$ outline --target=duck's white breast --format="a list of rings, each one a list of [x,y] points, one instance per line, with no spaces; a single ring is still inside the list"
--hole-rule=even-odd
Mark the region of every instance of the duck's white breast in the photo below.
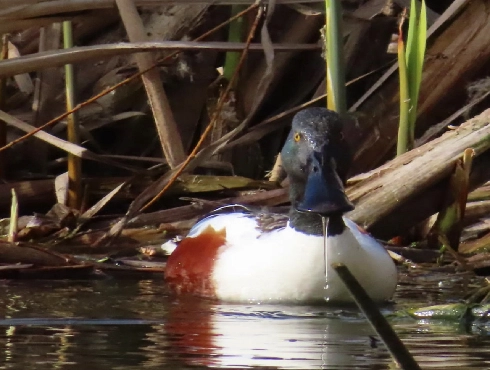
[[[391,299],[395,291],[397,284],[397,269],[392,259],[383,246],[367,233],[363,231],[352,221],[344,217],[344,221],[347,227],[342,234],[335,237],[329,237],[328,242],[327,256],[326,256],[328,268],[327,273],[327,288],[325,291],[325,300],[337,302],[352,301],[352,297],[337,274],[331,266],[333,263],[341,263],[345,264],[363,287],[371,298],[376,301],[385,301]]]
[[[323,237],[302,234],[289,227],[265,233],[261,235],[253,219],[236,216],[226,228],[226,234],[227,244],[221,251],[215,263],[213,274],[217,295],[220,299],[232,301],[286,302],[301,302],[323,300],[325,280],[324,275],[324,257]],[[252,222],[253,228],[241,226],[249,226]]]

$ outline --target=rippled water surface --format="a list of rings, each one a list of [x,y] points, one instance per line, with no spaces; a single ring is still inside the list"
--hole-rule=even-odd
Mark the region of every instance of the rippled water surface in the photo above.
[[[356,308],[333,308],[318,306],[245,305],[216,303],[195,299],[179,299],[168,295],[162,280],[129,281],[119,280],[101,280],[97,281],[0,281],[0,369],[118,369],[235,367],[326,369],[393,369],[393,363],[385,347],[375,339],[375,334]],[[398,319],[392,322],[396,330],[423,368],[467,368],[483,369],[490,368],[490,338],[485,323],[470,323],[418,321],[407,319]],[[385,308],[386,313],[409,306],[419,306],[456,300],[472,287],[473,282],[463,275],[418,272],[409,276],[404,274],[393,306]]]

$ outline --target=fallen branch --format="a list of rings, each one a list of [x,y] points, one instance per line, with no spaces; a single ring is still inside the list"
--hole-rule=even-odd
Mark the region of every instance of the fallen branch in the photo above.
[[[347,193],[352,201],[356,204],[356,209],[349,213],[350,218],[372,231],[376,230],[384,237],[393,236],[438,211],[442,203],[442,193],[446,188],[448,179],[454,168],[456,162],[467,148],[473,148],[475,152],[474,168],[470,182],[470,190],[490,179],[490,171],[485,159],[490,156],[487,151],[490,147],[490,109],[460,126],[457,130],[447,133],[441,137],[402,155],[366,175],[362,176],[363,180],[348,188]]]

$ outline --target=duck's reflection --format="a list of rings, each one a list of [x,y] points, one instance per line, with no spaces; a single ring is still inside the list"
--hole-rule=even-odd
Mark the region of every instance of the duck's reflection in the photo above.
[[[369,336],[373,334],[372,330],[366,322],[360,318],[334,317],[338,310],[326,312],[324,307],[244,305],[218,304],[200,300],[181,299],[171,308],[164,330],[170,341],[167,348],[188,365],[238,367],[297,368],[337,368],[352,367],[370,368],[374,365],[386,364],[390,362],[388,354],[384,348],[372,348]]]

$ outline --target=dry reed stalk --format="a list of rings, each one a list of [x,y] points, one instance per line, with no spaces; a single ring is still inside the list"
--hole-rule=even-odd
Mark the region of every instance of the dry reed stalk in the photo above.
[[[88,10],[114,8],[114,0],[21,0],[17,0],[13,4],[11,0],[0,0],[0,19],[19,19],[32,18],[62,13],[79,12]],[[140,6],[160,6],[166,4],[197,4],[224,5],[243,4],[250,5],[256,2],[254,0],[135,0],[135,5]],[[317,3],[319,0],[274,0],[275,4]]]
[[[82,201],[82,165],[81,158],[68,153],[68,192],[67,205],[72,208],[80,209]],[[72,111],[76,104],[76,93],[77,87],[74,68],[73,64],[67,64],[65,67],[65,81],[66,103],[66,111]],[[76,144],[80,143],[80,131],[78,118],[76,112],[67,116],[67,137],[69,142]],[[66,20],[63,24],[63,38],[64,48],[68,49],[73,47],[73,34],[72,23]]]
[[[183,50],[200,51],[242,51],[246,47],[246,43],[210,42],[197,41],[170,41],[154,42],[120,43],[79,47],[68,50],[59,50],[34,54],[20,57],[13,60],[8,60],[0,63],[0,76],[8,76],[35,71],[45,68],[86,61],[91,60],[96,60],[121,55],[133,54],[139,52],[159,51],[164,50],[174,51],[171,56],[167,57],[163,60],[167,60]],[[271,46],[275,52],[282,52],[317,50],[321,48],[316,44],[276,44]],[[249,51],[263,51],[263,46],[257,44],[253,44],[249,46]],[[145,70],[134,76],[132,78],[138,77],[147,71]],[[157,67],[155,64],[149,68]]]
[[[7,78],[2,78],[0,81],[0,109],[5,109],[6,94]],[[8,39],[7,35],[3,35],[1,39],[0,54],[0,60],[4,60],[8,59]],[[7,124],[4,122],[0,122],[0,147],[7,145]],[[0,153],[0,178],[5,180],[6,157],[5,153]]]
[[[170,168],[174,168],[185,160],[185,154],[180,135],[165,91],[160,77],[159,70],[152,68],[155,63],[155,58],[150,53],[137,53],[134,56],[140,71],[148,70],[141,78],[145,87],[159,137],[161,146],[165,157]],[[142,42],[147,40],[145,29],[133,0],[115,0],[128,35],[131,42]]]
[[[32,108],[34,116],[34,126],[39,127],[44,122],[52,118],[54,109],[53,108],[56,104],[55,100],[58,89],[61,85],[62,77],[60,71],[52,66],[48,66],[48,68],[41,70],[37,70],[37,78],[35,81],[35,87]],[[39,41],[39,52],[58,50],[60,46],[61,32],[61,25],[56,23],[41,29]],[[47,173],[47,166],[48,147],[43,141],[33,141],[31,149],[27,154],[28,159],[36,170],[42,173]]]

